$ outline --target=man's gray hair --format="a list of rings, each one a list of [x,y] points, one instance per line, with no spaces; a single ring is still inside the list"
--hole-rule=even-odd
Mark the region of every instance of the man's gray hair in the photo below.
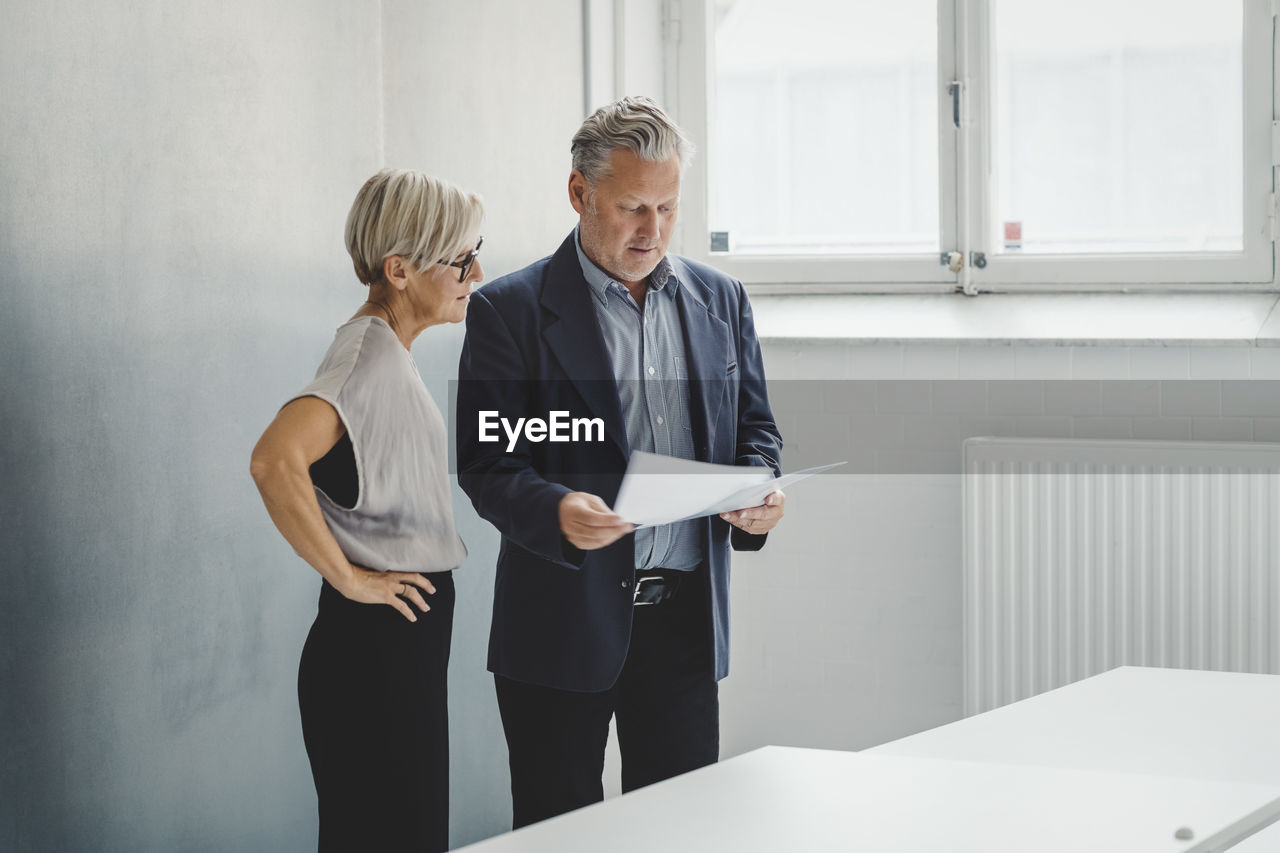
[[[624,149],[649,162],[665,162],[674,154],[679,155],[682,172],[693,156],[694,146],[657,103],[647,97],[633,95],[600,108],[584,121],[571,142],[572,167],[593,184],[608,174],[612,150]]]

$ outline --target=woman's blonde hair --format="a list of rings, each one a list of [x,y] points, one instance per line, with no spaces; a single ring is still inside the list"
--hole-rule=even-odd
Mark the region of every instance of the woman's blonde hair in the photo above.
[[[383,265],[386,258],[397,254],[422,272],[438,261],[451,261],[472,249],[483,215],[483,202],[478,195],[464,191],[447,181],[413,170],[383,169],[367,180],[357,194],[346,221],[345,240],[358,280],[369,286],[384,279]]]

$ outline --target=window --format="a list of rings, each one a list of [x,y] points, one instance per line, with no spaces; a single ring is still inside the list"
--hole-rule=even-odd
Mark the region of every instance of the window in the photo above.
[[[747,0],[670,0],[675,115],[703,144],[684,185],[681,252],[718,265],[749,283],[921,284],[927,289],[1014,289],[1022,285],[1269,283],[1273,282],[1271,122],[1272,15],[1265,0]]]

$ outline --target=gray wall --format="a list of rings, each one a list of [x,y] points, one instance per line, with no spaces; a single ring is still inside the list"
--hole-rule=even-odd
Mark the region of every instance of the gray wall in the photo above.
[[[296,661],[315,609],[318,580],[272,529],[246,471],[249,450],[279,404],[309,379],[335,328],[364,299],[341,245],[342,219],[360,182],[384,163],[425,168],[483,192],[492,206],[484,261],[491,277],[550,250],[571,223],[564,196],[568,135],[581,117],[581,26],[578,0],[531,4],[277,0],[60,2],[7,0],[0,9],[0,400],[0,462],[8,483],[0,497],[0,540],[4,545],[0,608],[0,850],[313,850],[316,802],[297,721]],[[460,576],[452,686],[455,845],[502,830],[509,819],[503,744],[483,663],[495,536],[462,504],[459,518],[472,555]],[[456,366],[461,329],[429,329],[414,352],[439,399]]]
[[[486,201],[485,244],[481,260],[488,281],[554,251],[577,220],[568,202],[569,140],[582,120],[582,36],[580,0],[429,2],[384,0],[383,48],[386,101],[386,162],[439,174],[482,194]],[[454,504],[459,530],[469,549],[469,558],[457,577],[458,596],[450,671],[452,843],[456,846],[511,829],[507,754],[490,674],[485,669],[498,536],[488,523],[480,519],[455,483]],[[464,329],[459,326],[427,329],[413,349],[427,388],[444,407],[451,382],[455,378]]]

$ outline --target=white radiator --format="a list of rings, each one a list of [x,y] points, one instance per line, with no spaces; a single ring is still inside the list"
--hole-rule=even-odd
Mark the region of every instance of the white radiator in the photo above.
[[[1280,673],[1280,445],[1190,442],[1058,440],[974,438],[964,444],[964,703],[966,715],[985,711],[1123,665]]]

